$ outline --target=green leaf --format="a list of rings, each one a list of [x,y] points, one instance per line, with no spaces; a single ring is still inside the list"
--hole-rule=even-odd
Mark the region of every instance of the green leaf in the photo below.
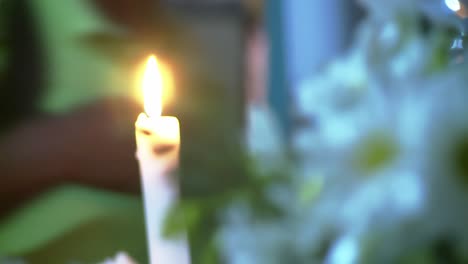
[[[57,259],[68,261],[81,259],[92,261],[97,261],[111,255],[121,250],[128,250],[130,254],[138,254],[140,259],[145,255],[145,241],[143,215],[140,199],[124,195],[90,189],[78,186],[63,186],[45,194],[10,216],[0,223],[0,256],[25,256],[35,261],[32,263],[45,263],[37,260],[52,257],[47,263],[60,263]]]
[[[323,186],[323,180],[319,178],[313,178],[305,183],[300,189],[299,192],[299,203],[305,207],[311,206],[309,205],[314,202],[319,195],[322,190]]]
[[[190,229],[198,225],[202,217],[202,211],[199,205],[195,203],[191,202],[179,202],[179,204],[173,207],[170,211],[165,221],[164,231],[164,235],[168,237],[174,236],[188,229]]]
[[[433,259],[431,251],[427,249],[417,249],[419,250],[414,250],[410,252],[406,255],[402,257],[399,263],[404,264],[431,264],[435,263],[434,259]]]
[[[431,39],[427,42],[433,43],[434,47],[433,54],[428,54],[431,59],[428,66],[427,71],[428,74],[432,74],[446,69],[449,63],[450,59],[449,54],[449,50],[451,43],[456,36],[452,31],[442,28],[437,31],[437,33],[432,35]]]

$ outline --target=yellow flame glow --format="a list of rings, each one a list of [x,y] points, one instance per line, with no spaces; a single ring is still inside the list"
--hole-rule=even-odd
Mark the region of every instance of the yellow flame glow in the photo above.
[[[151,117],[160,116],[162,112],[162,104],[163,86],[164,82],[162,73],[159,67],[158,61],[154,55],[152,55],[148,58],[145,70],[143,76],[142,86],[143,90],[144,106],[146,114]]]

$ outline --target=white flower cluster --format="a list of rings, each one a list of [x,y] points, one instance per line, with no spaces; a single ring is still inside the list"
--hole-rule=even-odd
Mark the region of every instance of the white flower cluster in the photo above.
[[[227,263],[326,263],[335,264],[358,263],[434,263],[428,261],[452,258],[468,260],[468,133],[468,66],[463,64],[451,65],[448,57],[450,45],[444,46],[446,36],[441,26],[425,33],[420,26],[420,14],[428,15],[432,23],[439,23],[446,14],[431,11],[436,1],[412,0],[377,1],[373,0],[361,0],[370,11],[371,17],[363,24],[354,46],[347,56],[332,63],[319,74],[305,81],[300,89],[296,110],[309,119],[313,125],[297,130],[294,137],[293,146],[299,158],[290,186],[275,186],[271,188],[271,199],[288,213],[279,219],[261,221],[255,218],[248,204],[240,202],[228,209],[224,216],[226,225],[219,233]]]
[[[137,263],[135,262],[124,252],[118,252],[115,257],[111,258],[108,258],[101,263],[102,264],[133,264]]]

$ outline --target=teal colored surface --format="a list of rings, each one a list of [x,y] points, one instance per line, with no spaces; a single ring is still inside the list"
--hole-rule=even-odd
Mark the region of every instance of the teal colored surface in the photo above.
[[[283,9],[282,7],[283,1],[279,0],[266,1],[266,24],[270,45],[269,54],[268,85],[268,98],[271,106],[278,118],[284,135],[286,139],[289,138],[290,123],[289,104],[290,100],[286,78],[285,60],[284,39]]]

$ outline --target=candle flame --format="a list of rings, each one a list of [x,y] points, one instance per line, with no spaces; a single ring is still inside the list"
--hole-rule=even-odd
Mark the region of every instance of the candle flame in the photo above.
[[[146,68],[144,72],[142,84],[144,101],[144,109],[148,116],[160,116],[162,112],[162,100],[163,90],[162,92],[164,82],[163,81],[163,77],[157,60],[155,56],[151,55],[147,61]]]

